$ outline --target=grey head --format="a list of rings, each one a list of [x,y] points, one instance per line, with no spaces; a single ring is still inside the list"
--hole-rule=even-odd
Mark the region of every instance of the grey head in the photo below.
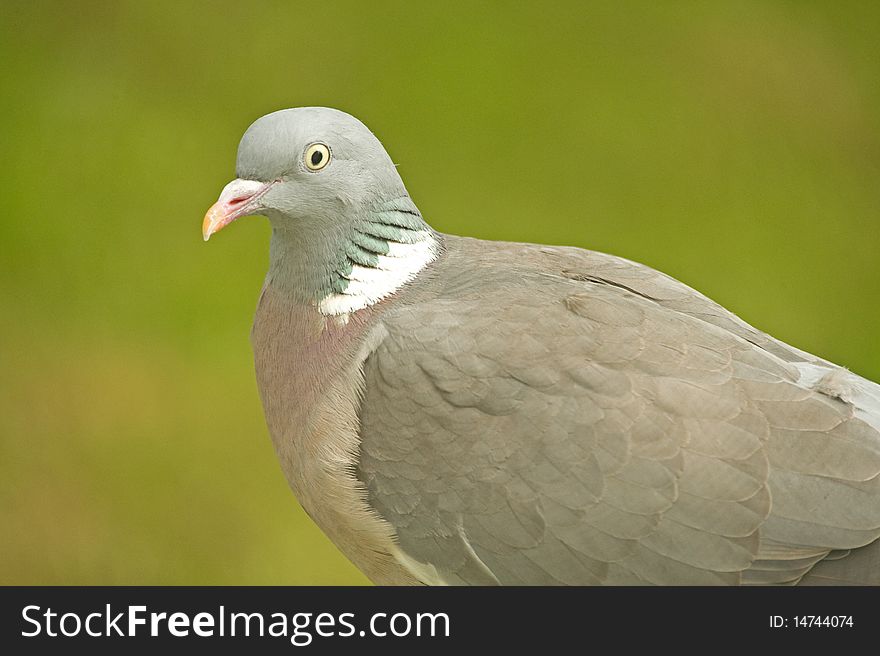
[[[279,214],[290,219],[306,219],[331,218],[335,220],[385,198],[406,196],[406,190],[391,159],[380,142],[364,124],[346,113],[331,108],[305,107],[278,111],[260,118],[248,128],[239,144],[236,171],[239,178],[263,182],[280,181],[267,194],[264,202],[269,219],[280,220]]]
[[[389,295],[416,274],[410,269],[422,267],[436,255],[435,234],[424,222],[384,147],[366,126],[354,117],[336,109],[317,107],[285,109],[261,117],[248,128],[239,144],[236,168],[237,179],[230,182],[204,218],[203,234],[206,239],[239,217],[260,214],[269,218],[273,229],[270,263],[270,278],[303,300],[319,303],[334,295],[357,296],[358,300],[347,299],[323,304],[330,315],[359,309]],[[391,267],[396,275],[379,275]],[[371,278],[370,286],[360,279]],[[365,273],[362,268],[375,269]]]

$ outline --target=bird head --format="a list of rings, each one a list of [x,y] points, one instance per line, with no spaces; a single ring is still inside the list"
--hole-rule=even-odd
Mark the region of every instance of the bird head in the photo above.
[[[269,218],[276,233],[294,232],[307,226],[343,223],[347,220],[355,220],[379,201],[406,196],[406,191],[393,163],[380,142],[364,124],[346,113],[331,108],[305,107],[278,111],[259,118],[245,132],[238,149],[236,172],[237,178],[226,185],[217,201],[205,214],[202,230],[205,240],[240,217],[261,214]]]

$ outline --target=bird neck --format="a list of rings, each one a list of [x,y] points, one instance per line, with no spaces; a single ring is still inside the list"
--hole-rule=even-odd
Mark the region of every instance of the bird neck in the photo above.
[[[326,316],[346,315],[374,304],[394,294],[436,258],[441,250],[438,236],[427,224],[410,198],[405,196],[380,203],[352,219],[335,221],[329,224],[320,221],[300,222],[293,226],[288,222],[273,222],[273,235],[270,250],[270,266],[267,282],[276,290],[288,292],[297,302],[315,305],[320,313]]]

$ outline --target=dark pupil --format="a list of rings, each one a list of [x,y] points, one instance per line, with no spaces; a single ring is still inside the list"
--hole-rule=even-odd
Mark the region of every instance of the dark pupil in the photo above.
[[[323,153],[319,150],[317,150],[312,153],[310,160],[313,166],[318,166],[321,162],[323,158]]]

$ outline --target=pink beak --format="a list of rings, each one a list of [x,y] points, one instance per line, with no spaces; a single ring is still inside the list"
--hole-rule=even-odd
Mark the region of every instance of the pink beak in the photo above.
[[[243,179],[236,179],[226,185],[219,198],[208,210],[203,220],[202,229],[203,239],[207,241],[214,234],[240,217],[255,213],[261,209],[257,201],[268,191],[272,184]]]

